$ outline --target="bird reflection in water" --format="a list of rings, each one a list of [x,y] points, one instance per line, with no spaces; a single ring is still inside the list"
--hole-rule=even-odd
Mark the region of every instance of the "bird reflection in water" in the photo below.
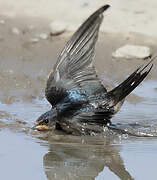
[[[49,152],[43,156],[43,164],[47,178],[47,179],[52,180],[56,179],[57,180],[75,180],[77,179],[82,180],[87,179],[85,180],[99,178],[100,173],[105,174],[105,166],[113,173],[122,180],[131,180],[133,179],[129,173],[126,169],[123,161],[119,153],[120,151],[120,145],[114,144],[115,139],[107,138],[92,137],[86,136],[82,137],[72,136],[61,136],[51,136],[48,141],[49,145]]]

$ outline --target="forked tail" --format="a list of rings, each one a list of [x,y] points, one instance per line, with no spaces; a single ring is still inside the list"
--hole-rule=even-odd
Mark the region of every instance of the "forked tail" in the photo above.
[[[141,83],[151,70],[153,66],[152,61],[153,61],[155,57],[153,58],[145,65],[143,65],[138,68],[125,80],[119,85],[112,90],[108,92],[108,97],[110,97],[112,102],[111,105],[111,106],[115,106],[117,103],[121,101],[128,95]]]

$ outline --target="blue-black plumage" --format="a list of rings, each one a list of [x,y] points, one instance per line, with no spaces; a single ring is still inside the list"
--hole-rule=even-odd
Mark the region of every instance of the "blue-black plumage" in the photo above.
[[[50,75],[48,79],[47,84],[45,91],[46,98],[52,106],[51,110],[47,112],[40,116],[36,122],[35,128],[39,130],[58,129],[66,131],[67,133],[78,134],[91,134],[91,132],[101,132],[104,126],[111,123],[110,120],[113,115],[118,112],[123,103],[125,97],[129,94],[140,84],[150,71],[153,65],[152,60],[144,66],[138,68],[123,82],[112,90],[108,92],[101,82],[97,75],[94,67],[93,62],[95,51],[95,45],[97,41],[99,29],[103,18],[103,12],[109,8],[109,5],[104,5],[91,15],[79,28],[72,37],[67,43],[65,47],[62,51],[55,66],[53,71]]]

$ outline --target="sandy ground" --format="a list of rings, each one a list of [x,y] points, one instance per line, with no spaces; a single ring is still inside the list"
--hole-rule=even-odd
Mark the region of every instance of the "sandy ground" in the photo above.
[[[0,82],[1,86],[0,97],[1,102],[12,103],[17,100],[21,99],[30,100],[38,96],[43,97],[44,93],[45,84],[49,73],[52,69],[57,59],[57,57],[64,46],[66,41],[70,38],[72,32],[63,34],[59,36],[50,36],[49,34],[50,32],[47,23],[37,18],[30,18],[32,19],[24,18],[12,18],[4,17],[5,23],[0,25]],[[112,54],[116,49],[123,45],[127,43],[145,45],[151,47],[152,54],[156,54],[157,50],[155,43],[149,41],[145,36],[141,35],[138,36],[134,35],[131,39],[126,38],[124,34],[105,33],[103,32],[99,34],[99,39],[97,44],[96,49],[95,65],[99,74],[103,80],[107,81],[107,84],[113,84],[118,83],[125,79],[127,75],[131,74],[138,66],[146,62],[144,60],[130,59],[132,60],[120,59],[113,59]],[[157,79],[157,68],[155,65],[151,73],[148,77],[148,79]],[[48,34],[48,38],[45,40],[38,38],[39,35],[44,32]],[[19,33],[17,34],[12,32],[12,28],[18,27]],[[39,40],[36,42],[32,42],[32,40],[37,38]],[[30,26],[33,24],[34,28],[30,30]],[[153,64],[157,64],[155,60]]]
[[[91,0],[67,0],[69,1],[61,0],[57,1],[53,0],[34,0],[30,1],[24,0],[17,0],[16,2],[13,0],[0,0],[0,15],[5,16],[13,18],[25,17],[32,18],[41,18],[47,21],[56,21],[67,26],[68,30],[75,30],[79,24],[94,11],[101,6],[107,3],[111,5],[110,9],[106,14],[105,20],[103,23],[101,30],[105,32],[122,33],[130,37],[131,34],[138,33],[157,38],[156,28],[157,30],[157,15],[156,17],[157,1],[155,0],[140,0],[136,1],[122,0],[98,0],[100,1],[95,0],[89,1]]]
[[[48,0],[46,2],[42,0],[36,1],[28,1],[24,0],[15,2],[11,0],[4,1],[0,0],[0,85],[1,83],[0,100],[3,103],[10,104],[18,100],[24,99],[26,101],[30,101],[35,98],[44,96],[44,90],[48,74],[52,69],[61,50],[72,34],[74,29],[78,28],[79,24],[84,20],[94,11],[99,7],[107,3],[111,4],[112,7],[106,14],[103,22],[96,49],[96,57],[95,63],[98,73],[107,84],[115,85],[123,80],[136,69],[139,64],[143,64],[145,60],[138,60],[134,59],[130,60],[120,59],[113,59],[111,54],[118,48],[125,44],[132,44],[145,45],[150,47],[153,55],[157,53],[156,38],[154,31],[156,29],[151,27],[156,26],[155,6],[157,3],[155,0],[151,0],[151,3],[144,0],[139,0],[138,3],[134,1],[133,2],[121,0],[115,2],[113,1],[108,2],[103,0],[99,1],[75,1],[70,0],[66,1],[61,0],[56,2]],[[54,21],[56,21],[66,26],[66,32],[58,36],[50,36],[50,28],[49,24]],[[155,66],[147,79],[157,79],[157,66]],[[42,33],[46,33],[48,37],[46,39],[42,39],[39,37]],[[144,23],[149,28],[148,32],[144,27]],[[126,21],[123,20],[125,15]],[[155,60],[153,64],[157,64]]]

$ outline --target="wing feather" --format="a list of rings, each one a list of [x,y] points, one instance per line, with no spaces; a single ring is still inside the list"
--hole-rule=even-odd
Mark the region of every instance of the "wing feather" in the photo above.
[[[93,94],[99,90],[106,92],[106,89],[104,88],[96,74],[95,68],[92,63],[94,58],[95,50],[95,45],[97,41],[99,29],[103,18],[103,14],[102,14],[105,10],[109,8],[109,5],[104,5],[106,6],[101,7],[86,20],[74,34],[70,40],[62,51],[55,66],[53,71],[50,75],[47,82],[47,86],[45,90],[45,94],[47,99],[53,106],[66,96],[66,90],[72,90],[78,88],[82,89],[86,91],[87,95]],[[90,90],[87,86],[87,84],[92,88]]]

